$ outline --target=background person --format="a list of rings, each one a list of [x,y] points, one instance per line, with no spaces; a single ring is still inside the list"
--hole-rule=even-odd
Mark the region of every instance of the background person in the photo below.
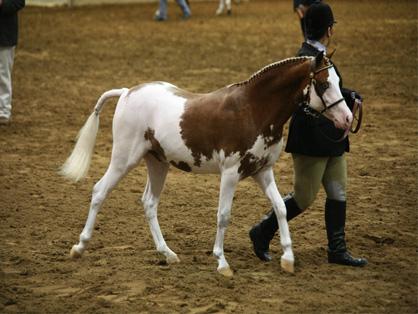
[[[159,3],[159,9],[156,11],[154,19],[158,21],[164,21],[168,19],[167,12],[168,0],[160,0]],[[191,16],[191,12],[190,8],[188,4],[188,0],[176,0],[176,1],[178,5],[181,9],[183,14],[182,19],[187,19]]]
[[[25,0],[0,0],[0,124],[7,124],[11,121],[12,107],[12,70],[14,59],[15,49],[18,39],[18,16],[17,12],[25,6]]]

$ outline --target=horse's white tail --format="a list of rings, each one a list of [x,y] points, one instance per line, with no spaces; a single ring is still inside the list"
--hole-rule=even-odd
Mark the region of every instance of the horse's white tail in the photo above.
[[[60,172],[64,176],[74,181],[78,181],[86,176],[89,168],[99,127],[99,114],[106,100],[112,97],[119,97],[129,89],[124,88],[122,89],[116,89],[110,90],[102,94],[97,103],[92,114],[89,117],[84,125],[78,133],[76,144],[71,154],[63,165]]]

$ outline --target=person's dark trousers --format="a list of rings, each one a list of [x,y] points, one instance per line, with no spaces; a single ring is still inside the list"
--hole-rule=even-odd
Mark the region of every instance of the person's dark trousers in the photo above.
[[[352,266],[364,266],[367,264],[367,260],[363,258],[353,258],[347,250],[345,238],[346,203],[345,201],[340,201],[328,199],[327,198],[325,206],[325,219],[328,242],[328,262],[333,263]]]
[[[264,261],[269,261],[272,259],[269,252],[269,243],[273,238],[278,229],[277,217],[272,208],[267,214],[265,218],[258,224],[253,227],[249,232],[250,238],[253,244],[253,250],[257,257]],[[299,215],[302,211],[298,206],[296,202],[292,196],[288,196],[284,198],[285,203],[287,212],[287,221],[288,221]]]

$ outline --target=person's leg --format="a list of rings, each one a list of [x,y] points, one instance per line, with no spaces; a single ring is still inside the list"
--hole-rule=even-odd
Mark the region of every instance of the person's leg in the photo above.
[[[12,105],[12,71],[14,56],[15,47],[0,47],[0,123],[8,123],[11,117]]]
[[[176,0],[177,3],[181,9],[183,13],[183,18],[189,18],[191,16],[191,12],[189,7],[186,2],[186,0]]]
[[[167,0],[159,0],[159,8],[156,13],[154,18],[158,21],[163,21],[167,19]]]
[[[345,157],[344,155],[339,157],[333,157],[329,159],[323,178],[323,183],[327,196],[325,207],[325,219],[328,242],[328,260],[330,263],[334,263],[353,266],[363,266],[367,264],[367,260],[362,258],[355,258],[351,256],[346,247],[345,236],[346,206],[346,195],[347,167]]]
[[[263,218],[260,222],[251,229],[249,233],[250,238],[253,243],[253,249],[257,257],[264,261],[269,261],[272,259],[269,252],[269,243],[273,238],[278,229],[278,221],[273,209],[271,209]],[[289,221],[301,213],[302,211],[297,204],[294,199],[292,194],[287,194],[283,199],[285,203],[286,209],[286,215],[287,221]]]
[[[308,207],[312,204],[320,187],[323,173],[327,163],[327,158],[306,156],[297,154],[292,154],[294,170],[294,193],[290,193],[284,198],[287,214],[287,220],[289,221],[299,215]],[[269,244],[278,229],[277,218],[273,210],[270,210],[267,215],[263,218],[261,222],[256,225],[250,230],[249,234],[252,241],[255,254],[263,261],[270,261],[271,257],[269,253]]]

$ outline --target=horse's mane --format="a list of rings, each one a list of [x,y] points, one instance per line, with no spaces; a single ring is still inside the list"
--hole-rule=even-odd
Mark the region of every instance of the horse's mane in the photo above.
[[[285,65],[287,65],[295,63],[300,63],[307,60],[308,59],[312,59],[312,57],[307,56],[304,56],[300,57],[295,57],[289,58],[269,64],[253,74],[251,77],[244,81],[239,82],[232,85],[237,85],[239,86],[248,84],[252,82],[267,72]]]

